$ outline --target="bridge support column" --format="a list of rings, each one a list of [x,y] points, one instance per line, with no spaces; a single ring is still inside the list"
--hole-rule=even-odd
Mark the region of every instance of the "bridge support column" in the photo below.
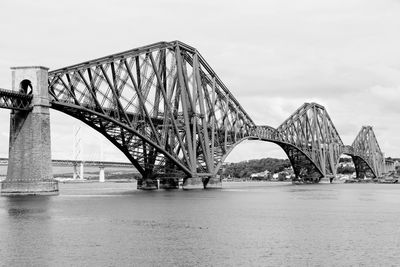
[[[204,180],[204,178],[200,177],[191,177],[184,179],[183,186],[182,186],[184,190],[191,189],[204,189],[205,187],[203,182]]]
[[[173,189],[179,189],[179,185],[180,181],[184,179],[185,175],[186,176],[184,172],[174,169],[167,169],[166,168],[165,173],[158,174],[159,182],[160,180],[159,188],[162,189],[168,189],[166,190]]]
[[[84,163],[82,162],[79,163],[79,172],[78,169],[78,164],[76,161],[73,165],[73,178],[74,180],[79,179],[84,179]]]
[[[146,175],[143,175],[143,177],[137,181],[137,189],[142,190],[157,190],[158,188],[158,182],[154,175],[150,174]]]
[[[84,164],[82,161],[80,164],[80,179],[84,179]]]
[[[8,161],[7,177],[1,186],[1,194],[6,196],[15,195],[58,195],[58,183],[53,179],[52,170],[51,153],[49,105],[48,88],[48,69],[43,67],[18,67],[12,69],[12,87],[14,91],[19,91],[23,90],[28,93],[31,92],[33,96],[32,101],[32,111],[11,111],[10,120],[9,163]]]
[[[208,189],[221,189],[222,187],[222,183],[221,178],[216,176],[213,176],[203,182],[205,182],[205,188]]]
[[[100,167],[99,174],[99,182],[105,182],[105,170],[104,166],[100,166],[99,169]]]
[[[179,189],[179,179],[180,178],[167,175],[163,175],[159,177],[160,184],[159,185],[159,189]]]
[[[137,189],[144,190],[157,190],[158,188],[158,183],[157,179],[139,179],[137,183]]]

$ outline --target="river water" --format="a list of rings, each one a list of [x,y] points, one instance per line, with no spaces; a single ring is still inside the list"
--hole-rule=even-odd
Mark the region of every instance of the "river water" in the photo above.
[[[90,183],[84,184],[60,184],[60,195],[55,197],[0,198],[0,266],[360,266],[383,266],[400,265],[400,185],[376,184],[335,184],[293,185],[285,183],[225,183],[223,190],[169,191],[144,192],[135,190],[135,183]]]

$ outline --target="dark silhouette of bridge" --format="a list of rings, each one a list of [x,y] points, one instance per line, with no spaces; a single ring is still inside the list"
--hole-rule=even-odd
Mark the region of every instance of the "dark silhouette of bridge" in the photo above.
[[[148,190],[156,187],[156,179],[160,179],[161,186],[168,188],[176,188],[179,178],[184,179],[184,187],[211,186],[218,184],[217,176],[224,160],[236,145],[245,140],[257,140],[275,143],[285,151],[293,167],[297,181],[319,182],[322,177],[335,177],[340,156],[346,154],[353,158],[358,178],[369,177],[381,177],[384,167],[384,158],[371,126],[363,126],[352,145],[344,145],[332,121],[324,107],[315,103],[305,103],[280,125],[276,128],[256,125],[218,76],[196,49],[178,41],[157,43],[48,72],[48,99],[50,107],[78,119],[99,132],[122,151],[143,177],[138,186]],[[12,91],[0,89],[0,107],[13,109],[15,113],[24,113],[32,111],[32,100],[35,96],[15,87]]]

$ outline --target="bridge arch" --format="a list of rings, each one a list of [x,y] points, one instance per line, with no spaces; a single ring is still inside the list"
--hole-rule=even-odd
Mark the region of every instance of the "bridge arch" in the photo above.
[[[346,155],[351,157],[354,164],[356,174],[356,178],[360,179],[367,178],[378,178],[378,174],[376,174],[374,170],[371,166],[366,159],[361,156],[349,153],[343,153],[343,155]]]
[[[224,162],[229,155],[237,146],[243,142],[248,140],[266,142],[273,143],[277,145],[282,148],[289,160],[293,169],[295,176],[296,176],[295,180],[305,182],[319,182],[322,177],[324,176],[322,171],[312,159],[305,153],[299,148],[295,146],[295,145],[266,138],[262,138],[255,136],[249,136],[239,140],[239,141],[232,145],[226,153],[221,159],[221,160],[217,165],[215,169],[215,175],[220,170]]]
[[[158,154],[161,154],[176,166],[187,175],[190,175],[190,172],[185,165],[172,155],[168,153],[151,140],[134,129],[108,116],[80,106],[71,104],[52,102],[50,107],[81,121],[101,134],[105,137],[123,153],[130,161],[144,178],[150,178],[156,175],[156,170],[154,168],[157,160],[163,160],[158,158]],[[152,155],[142,155],[142,158],[138,158],[138,155],[132,149],[139,145],[145,147],[149,150],[147,154],[156,153]],[[130,143],[134,138],[135,140],[133,146],[126,145],[128,139]],[[140,162],[141,160],[146,162]]]

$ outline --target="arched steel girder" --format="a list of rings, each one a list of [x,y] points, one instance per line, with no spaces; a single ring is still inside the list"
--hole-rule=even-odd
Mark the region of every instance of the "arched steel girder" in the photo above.
[[[360,179],[365,177],[370,178],[377,178],[378,176],[368,162],[368,161],[363,158],[363,157],[352,154],[346,153],[342,153],[344,154],[351,157],[353,161],[355,167],[356,173],[356,178],[360,178]]]
[[[279,142],[276,142],[286,153],[290,161],[294,171],[297,180],[305,182],[318,182],[324,177],[323,173],[316,163],[305,153],[298,148],[290,144],[283,143]]]
[[[373,169],[366,160],[361,157],[357,156],[352,156],[353,161],[355,166],[356,172],[356,177],[359,178],[376,178],[378,177],[374,170]]]
[[[366,163],[371,170],[375,177],[379,177],[383,174],[384,170],[384,155],[381,150],[378,143],[377,139],[371,126],[363,126],[353,142],[350,151],[352,155],[359,157],[366,162]],[[362,173],[362,170],[359,171]]]
[[[161,147],[134,129],[108,116],[80,106],[72,104],[59,102],[51,102],[51,108],[69,115],[83,122],[100,133],[113,143],[116,147],[121,150],[144,177],[154,175],[154,169],[150,169],[143,168],[143,164],[140,163],[130,149],[132,148],[132,144],[127,143],[123,140],[118,140],[115,135],[110,132],[118,127],[121,135],[120,138],[132,139],[133,136],[137,137],[149,146],[154,149],[176,165],[179,169],[183,171],[186,175],[191,176],[192,174],[182,162],[178,161],[174,156],[170,154]],[[148,167],[154,167],[154,163]],[[143,145],[143,143],[138,145]]]
[[[288,157],[290,161],[294,171],[296,178],[303,181],[307,180],[318,181],[324,176],[321,170],[311,158],[297,147],[291,144],[270,139],[255,137],[257,136],[250,136],[243,138],[238,141],[230,147],[217,165],[215,169],[214,175],[217,174],[226,158],[232,151],[235,147],[244,141],[249,140],[254,140],[274,143],[280,146],[284,151]],[[299,162],[300,159],[303,162]]]

